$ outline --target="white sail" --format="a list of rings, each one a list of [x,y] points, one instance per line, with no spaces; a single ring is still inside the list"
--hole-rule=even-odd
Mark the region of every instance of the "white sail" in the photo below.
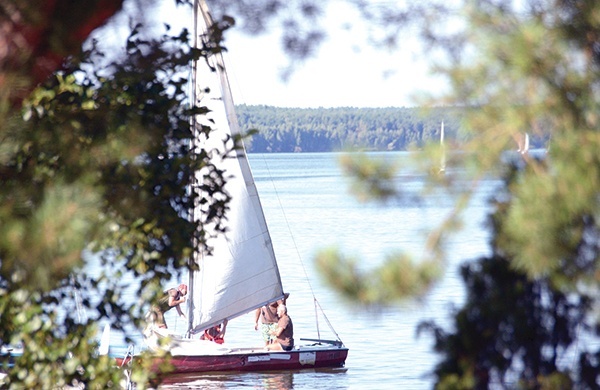
[[[530,147],[529,144],[529,137],[528,133],[525,133],[525,136],[524,143],[523,147],[521,151],[521,154],[525,154],[528,153]]]
[[[221,160],[217,152],[212,155],[213,163],[225,171],[228,179],[225,189],[232,199],[226,214],[227,232],[208,242],[214,251],[210,257],[199,248],[194,259],[199,265],[199,271],[190,274],[190,332],[195,333],[229,319],[241,315],[283,296],[283,290],[270,236],[245,151],[241,148],[234,157],[231,152],[228,158]],[[202,57],[194,66],[193,80],[196,99],[212,111],[207,115],[199,116],[195,126],[208,125],[214,129],[206,140],[197,132],[196,146],[204,149],[223,152],[223,140],[240,134],[231,92],[222,55],[214,54],[209,59],[212,71]],[[201,42],[212,22],[204,0],[196,0],[194,10],[194,28],[197,41]],[[199,207],[195,211],[195,220],[200,221],[199,213],[206,212]],[[197,174],[198,180],[202,180],[202,171]],[[211,226],[204,226],[210,232]]]
[[[443,120],[441,124],[440,137],[440,143],[442,150],[442,154],[440,168],[440,173],[441,173],[445,172],[446,166],[446,154],[444,142],[444,124]]]
[[[525,134],[520,133],[522,134],[519,134],[517,139],[516,139],[518,147],[517,151],[521,154],[527,154],[530,148],[529,136],[528,133],[523,133]]]

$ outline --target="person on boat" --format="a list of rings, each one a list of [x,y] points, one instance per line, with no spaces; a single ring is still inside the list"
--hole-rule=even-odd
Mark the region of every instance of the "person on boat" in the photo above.
[[[224,344],[224,336],[226,331],[226,327],[229,320],[225,319],[222,324],[220,324],[205,330],[203,334],[200,337],[201,340],[205,340],[212,341],[219,344]]]
[[[164,316],[164,314],[172,308],[175,307],[179,315],[185,318],[185,315],[180,307],[181,303],[185,302],[188,289],[187,284],[181,284],[176,288],[172,288],[165,291],[163,297],[160,298],[157,305],[152,305],[150,312],[150,319],[153,324],[160,328],[168,328]]]
[[[273,302],[260,308],[256,309],[255,316],[255,330],[258,330],[259,326],[259,318],[261,325],[261,333],[265,342],[265,345],[271,344],[275,339],[270,332],[276,329],[277,324],[279,320],[277,313],[277,309],[279,305],[285,305],[288,297],[289,297],[289,293],[285,293],[283,299]]]
[[[287,307],[283,304],[278,306],[277,311],[279,318],[276,329],[271,331],[271,333],[275,338],[274,343],[268,344],[265,348],[268,350],[276,350],[291,351],[294,345],[293,332],[293,324],[291,319],[287,313]]]

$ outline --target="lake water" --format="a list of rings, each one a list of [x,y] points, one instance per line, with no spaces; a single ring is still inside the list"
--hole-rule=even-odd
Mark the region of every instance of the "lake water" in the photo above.
[[[365,309],[345,300],[322,283],[313,266],[314,255],[320,249],[333,246],[358,260],[365,271],[382,261],[386,254],[401,250],[418,256],[422,253],[427,231],[441,223],[452,210],[453,201],[439,192],[430,194],[420,202],[395,202],[385,205],[358,202],[348,191],[348,179],[343,176],[338,165],[339,153],[321,154],[251,154],[249,158],[273,241],[285,290],[290,293],[288,309],[294,324],[296,338],[316,338],[314,295],[340,338],[350,350],[344,369],[310,370],[291,372],[212,374],[173,377],[160,388],[235,389],[239,388],[256,389],[426,389],[432,387],[432,379],[428,376],[439,358],[432,351],[433,339],[427,334],[416,337],[416,326],[423,320],[435,319],[439,324],[448,324],[448,315],[452,306],[462,304],[464,289],[458,275],[458,266],[464,262],[489,254],[489,230],[484,226],[489,209],[487,200],[500,184],[499,180],[489,179],[481,183],[464,215],[463,228],[451,237],[446,249],[447,265],[444,277],[424,298],[373,311]],[[230,320],[225,341],[233,345],[261,345],[262,339],[253,327],[253,314]],[[423,177],[407,170],[398,172],[397,184],[404,192],[416,194],[423,186]],[[170,327],[184,332],[186,324],[171,310],[166,316]],[[406,159],[409,153],[397,152],[375,155],[392,159]],[[333,337],[325,322],[320,318],[320,336],[325,339]],[[118,340],[111,340],[111,351],[119,350]],[[141,337],[134,335],[141,345]]]

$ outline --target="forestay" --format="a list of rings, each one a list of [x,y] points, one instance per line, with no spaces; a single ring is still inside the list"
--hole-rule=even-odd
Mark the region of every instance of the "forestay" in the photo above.
[[[210,56],[209,61],[214,70],[210,69],[203,57],[194,65],[193,76],[194,94],[199,102],[212,111],[207,115],[198,116],[196,126],[203,123],[214,128],[207,140],[196,130],[198,147],[214,151],[212,155],[213,163],[224,170],[228,179],[225,189],[232,198],[226,216],[227,233],[219,235],[208,243],[213,249],[212,255],[208,256],[198,247],[193,260],[199,264],[199,271],[190,274],[190,295],[189,332],[196,333],[223,321],[241,315],[283,296],[283,290],[270,236],[244,148],[237,151],[235,157],[232,152],[226,159],[220,160],[224,149],[223,140],[240,134],[229,83],[221,53]],[[194,30],[197,43],[204,39],[212,22],[204,0],[196,0],[194,8]],[[196,221],[200,221],[201,210],[199,206],[194,212]],[[197,175],[198,180],[202,180],[202,170]],[[207,231],[212,226],[204,226]],[[229,139],[229,148],[233,145]]]

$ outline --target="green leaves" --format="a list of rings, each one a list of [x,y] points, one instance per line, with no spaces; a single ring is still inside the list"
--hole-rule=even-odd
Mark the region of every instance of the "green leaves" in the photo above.
[[[371,199],[385,201],[397,194],[397,189],[394,185],[394,177],[397,171],[397,167],[385,160],[370,159],[364,154],[345,154],[340,157],[340,164],[345,174],[352,178],[351,191],[359,200],[364,201]]]
[[[361,268],[357,259],[349,259],[334,249],[327,249],[319,252],[315,260],[317,268],[325,280],[350,301],[357,302],[367,306],[389,305],[402,300],[411,299],[425,294],[442,273],[441,263],[434,261],[425,261],[417,264],[413,259],[403,255],[390,255],[383,264],[375,268],[365,271]]]
[[[57,182],[47,188],[39,206],[33,210],[29,218],[8,217],[0,227],[0,242],[5,249],[1,269],[2,278],[27,286],[35,286],[41,291],[51,291],[58,286],[59,281],[67,277],[76,267],[81,266],[81,250],[92,235],[96,227],[95,221],[100,208],[99,197],[88,188]]]

